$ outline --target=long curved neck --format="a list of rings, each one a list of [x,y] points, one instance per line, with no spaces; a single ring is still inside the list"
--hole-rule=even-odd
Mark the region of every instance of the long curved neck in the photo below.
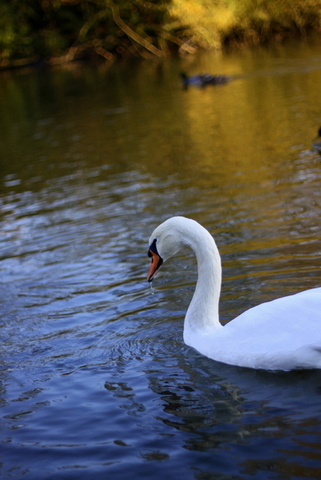
[[[192,248],[196,255],[198,268],[198,278],[195,291],[185,317],[185,329],[190,332],[201,331],[205,331],[216,329],[221,327],[219,320],[219,302],[222,274],[220,256],[215,242],[213,238],[206,229],[196,223],[184,242]]]

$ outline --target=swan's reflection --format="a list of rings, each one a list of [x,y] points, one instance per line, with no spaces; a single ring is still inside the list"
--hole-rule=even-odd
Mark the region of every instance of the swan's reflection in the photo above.
[[[320,395],[321,373],[317,371],[274,373],[237,368],[217,363],[203,357],[190,349],[186,349],[187,356],[180,357],[180,363],[167,371],[147,372],[150,388],[161,397],[164,415],[156,417],[163,423],[179,432],[183,448],[195,452],[210,453],[210,457],[206,456],[208,471],[213,471],[213,464],[209,458],[219,449],[220,455],[229,462],[233,461],[239,470],[243,470],[248,474],[255,474],[273,464],[275,472],[281,474],[285,472],[287,468],[294,473],[300,467],[303,472],[303,478],[308,477],[312,468],[309,464],[317,459],[321,461],[321,445]]]

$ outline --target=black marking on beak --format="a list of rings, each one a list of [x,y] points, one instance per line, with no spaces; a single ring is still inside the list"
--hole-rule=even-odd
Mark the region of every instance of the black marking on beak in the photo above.
[[[147,276],[148,282],[152,282],[153,279],[157,272],[160,268],[163,262],[163,260],[159,254],[156,245],[157,239],[154,239],[148,250],[148,255],[151,259],[151,263],[149,271]]]

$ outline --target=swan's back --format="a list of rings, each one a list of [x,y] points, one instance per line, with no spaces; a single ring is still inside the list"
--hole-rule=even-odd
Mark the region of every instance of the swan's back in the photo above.
[[[254,368],[260,368],[272,370],[288,370],[300,368],[321,368],[321,288],[316,288],[293,295],[277,299],[270,302],[263,303],[246,311],[230,322],[221,329],[212,333],[200,334],[194,337],[194,347],[203,354],[215,360],[230,364]]]

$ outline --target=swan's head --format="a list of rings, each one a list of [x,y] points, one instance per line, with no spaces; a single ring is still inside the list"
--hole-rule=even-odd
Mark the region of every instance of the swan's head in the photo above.
[[[151,263],[147,278],[149,282],[151,282],[163,263],[166,260],[177,253],[185,244],[181,228],[188,219],[181,217],[172,217],[161,224],[155,229],[150,238],[149,243],[148,255],[151,259]]]

